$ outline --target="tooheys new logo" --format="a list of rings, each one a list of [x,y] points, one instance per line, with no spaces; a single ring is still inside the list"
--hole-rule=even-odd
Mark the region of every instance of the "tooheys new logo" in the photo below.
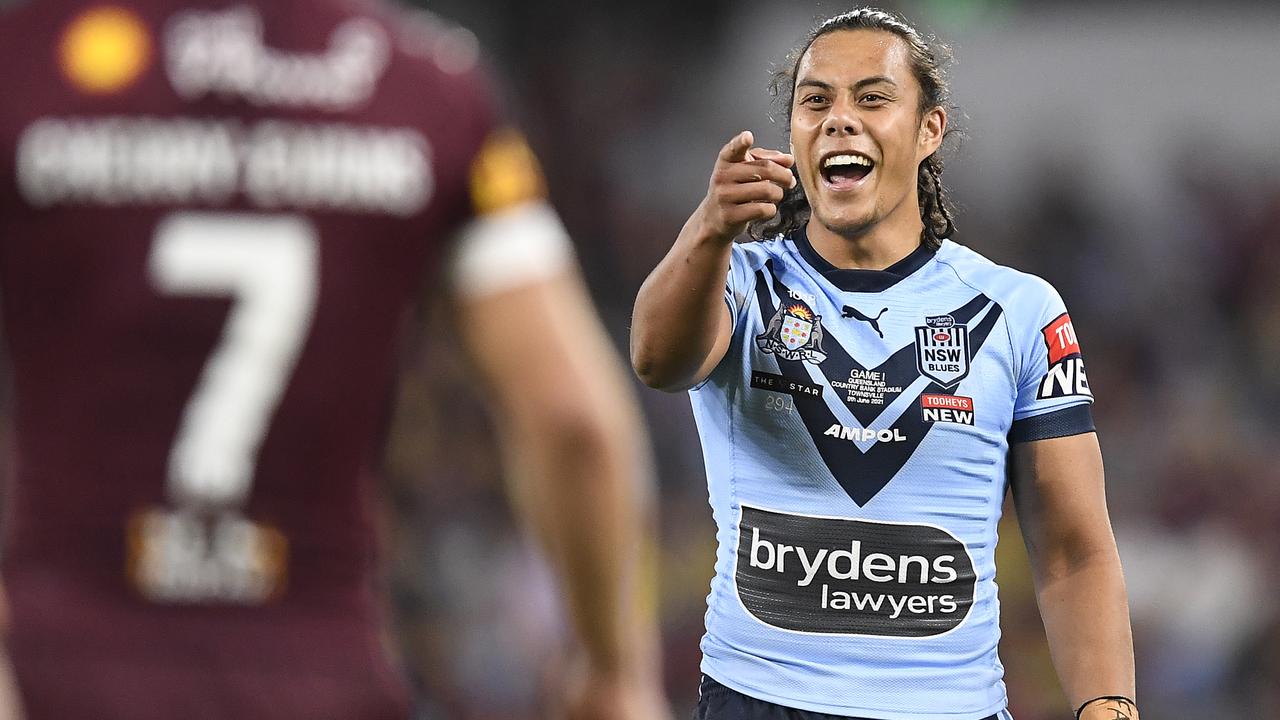
[[[1092,399],[1092,395],[1086,375],[1080,347],[1069,315],[1064,312],[1042,329],[1043,337],[1047,347],[1048,369],[1040,384],[1037,394],[1039,400],[1071,396],[1083,396]]]
[[[750,614],[768,625],[801,632],[908,637],[926,637],[944,633],[958,627],[972,607],[976,581],[973,563],[960,540],[938,527],[789,514],[743,505],[740,518],[735,581],[739,598]]]

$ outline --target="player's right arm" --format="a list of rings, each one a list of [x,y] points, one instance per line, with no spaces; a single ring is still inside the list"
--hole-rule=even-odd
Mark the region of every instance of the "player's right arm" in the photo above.
[[[24,713],[12,665],[2,644],[0,644],[0,720],[22,720]],[[8,637],[9,617],[7,595],[2,584],[0,584],[0,638]]]
[[[510,493],[518,516],[538,540],[557,575],[580,651],[566,692],[570,720],[664,720],[670,717],[661,686],[658,630],[653,611],[643,599],[653,586],[643,559],[653,540],[654,500],[645,433],[618,354],[611,348],[576,268],[567,265],[556,272],[500,291],[461,297],[456,304],[463,343],[486,385],[506,459]]]
[[[733,319],[723,299],[733,240],[753,221],[774,218],[779,202],[796,181],[790,170],[794,161],[791,155],[777,151],[751,147],[755,139],[747,130],[731,139],[720,151],[711,175],[708,193],[683,227],[671,249],[645,281],[638,294],[634,308],[630,352],[634,371],[647,386],[667,391],[685,390],[705,379],[724,356],[733,335]]]

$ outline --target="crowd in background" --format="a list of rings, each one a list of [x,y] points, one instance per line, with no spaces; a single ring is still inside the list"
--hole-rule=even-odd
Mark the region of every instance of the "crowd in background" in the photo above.
[[[1109,503],[1128,579],[1143,715],[1167,720],[1280,718],[1280,377],[1280,151],[1271,136],[1280,124],[1280,56],[1273,48],[1280,10],[1248,6],[1074,3],[1064,6],[974,0],[892,4],[954,45],[955,118],[967,137],[952,149],[946,177],[959,208],[956,240],[1003,264],[1044,276],[1064,295],[1084,350],[1108,475]],[[610,331],[625,352],[629,311],[636,291],[701,197],[716,148],[740,129],[779,145],[766,92],[770,69],[816,19],[847,9],[842,4],[652,0],[643,3],[501,2],[478,3],[432,2],[431,9],[474,28],[496,72],[508,83],[510,113],[530,133]],[[442,314],[415,354],[389,462],[388,538],[395,541],[394,605],[407,666],[422,696],[421,717],[472,720],[540,717],[563,656],[565,630],[548,573],[509,518],[490,432]],[[666,675],[678,716],[687,716],[696,695],[702,617],[714,559],[714,540],[699,447],[687,398],[642,389],[637,382],[655,447],[660,503],[654,598],[664,629]],[[1020,720],[1046,720],[1068,716],[1048,655],[1016,524],[1009,511],[1001,527],[1002,652],[1014,715]]]

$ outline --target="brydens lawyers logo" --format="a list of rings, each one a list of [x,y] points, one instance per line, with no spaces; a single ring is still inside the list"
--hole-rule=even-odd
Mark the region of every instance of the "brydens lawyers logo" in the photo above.
[[[118,6],[102,5],[86,10],[74,18],[66,27],[57,50],[60,68],[70,83],[80,91],[97,95],[113,93],[125,89],[140,77],[150,64],[153,52],[151,35],[145,23],[132,11]]]
[[[797,300],[785,305],[781,306],[771,319],[764,333],[756,337],[757,346],[765,353],[773,353],[786,360],[805,360],[815,364],[823,362],[827,357],[822,347],[823,333],[821,322],[821,316],[816,314],[803,302]]]
[[[962,624],[973,606],[977,578],[974,563],[962,541],[943,527],[794,514],[741,505],[734,580],[739,600],[748,613],[766,625],[798,632],[912,638],[930,637],[947,633]]]

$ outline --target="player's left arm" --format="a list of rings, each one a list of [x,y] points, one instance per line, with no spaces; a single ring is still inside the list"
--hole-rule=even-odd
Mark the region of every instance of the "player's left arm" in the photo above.
[[[1019,443],[1013,446],[1014,468],[1013,497],[1032,566],[1037,597],[1052,657],[1061,683],[1073,710],[1086,704],[1079,716],[1083,720],[1139,720],[1138,711],[1131,701],[1135,696],[1134,655],[1126,592],[1118,553],[1106,505],[1103,462],[1095,432]]]

